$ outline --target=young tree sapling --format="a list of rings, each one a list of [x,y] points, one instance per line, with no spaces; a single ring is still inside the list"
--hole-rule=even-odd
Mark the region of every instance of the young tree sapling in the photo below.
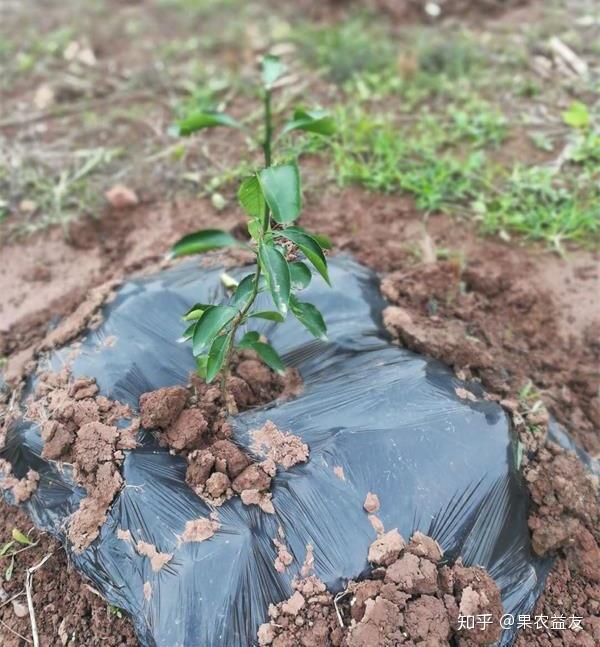
[[[283,374],[284,364],[274,348],[263,340],[257,331],[251,330],[240,336],[237,330],[244,324],[251,324],[251,319],[263,319],[282,324],[289,311],[317,338],[326,338],[326,325],[320,312],[313,304],[299,300],[297,293],[309,285],[312,275],[309,264],[330,284],[327,262],[323,250],[332,247],[325,237],[312,234],[294,224],[301,212],[301,184],[297,160],[272,164],[272,152],[274,128],[272,110],[272,94],[276,83],[285,74],[285,67],[278,57],[265,56],[262,61],[262,90],[264,113],[264,132],[260,142],[264,156],[264,167],[242,181],[237,194],[239,202],[248,217],[249,244],[242,244],[228,232],[216,229],[202,230],[183,237],[172,248],[172,256],[177,257],[228,247],[244,246],[256,256],[256,270],[232,285],[233,292],[227,304],[195,304],[183,316],[190,323],[183,336],[183,340],[191,340],[199,374],[210,383],[220,374],[221,391],[230,414],[236,411],[235,403],[227,388],[233,350],[252,349],[273,370]],[[301,130],[327,136],[335,131],[333,120],[325,111],[296,109],[291,120],[284,124],[278,137],[295,130]],[[225,113],[197,111],[177,123],[178,134],[189,135],[201,129],[217,126],[244,129],[240,123]],[[274,308],[269,310],[256,310],[255,303],[257,296],[264,291],[270,293]]]

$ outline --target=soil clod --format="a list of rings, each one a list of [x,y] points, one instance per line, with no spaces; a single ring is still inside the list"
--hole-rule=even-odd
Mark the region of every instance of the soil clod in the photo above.
[[[393,548],[393,558],[388,552],[383,556],[387,563],[376,570],[376,579],[349,582],[345,592],[334,597],[314,574],[303,573],[292,585],[294,592],[288,600],[269,607],[270,620],[259,627],[258,644],[276,647],[325,644],[337,647],[367,647],[379,645],[418,645],[445,646],[456,640],[461,645],[487,645],[497,641],[501,632],[499,622],[503,612],[499,590],[490,576],[479,567],[464,567],[459,561],[454,566],[440,565],[442,551],[435,540],[421,533],[415,533],[407,546],[397,531],[393,529],[384,536],[385,543]],[[467,630],[460,628],[458,615],[467,612],[473,614],[489,614],[490,624],[484,629]],[[382,537],[371,544],[369,556],[382,554]]]

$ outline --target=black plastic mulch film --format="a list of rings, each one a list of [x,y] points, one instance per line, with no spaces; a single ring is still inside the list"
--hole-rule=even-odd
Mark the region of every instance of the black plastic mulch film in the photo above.
[[[346,257],[331,259],[332,290],[316,277],[303,295],[320,308],[328,325],[328,342],[316,341],[291,317],[280,327],[265,321],[262,328],[287,364],[299,368],[305,389],[298,398],[246,412],[233,418],[235,440],[249,451],[249,432],[268,420],[300,437],[310,446],[309,462],[278,473],[272,485],[274,516],[233,498],[218,509],[220,528],[209,541],[180,543],[186,521],[208,516],[212,510],[185,484],[185,460],[158,446],[150,433],[140,432],[141,447],[128,453],[122,468],[125,486],[117,496],[98,538],[80,555],[68,551],[74,564],[110,602],[129,613],[142,646],[254,646],[258,626],[267,619],[267,607],[292,595],[291,582],[305,560],[308,543],[314,547],[315,571],[333,593],[343,590],[347,581],[369,575],[368,548],[376,535],[362,507],[367,492],[377,493],[381,503],[379,516],[387,530],[395,528],[407,539],[417,529],[436,538],[450,561],[460,556],[466,564],[485,566],[500,587],[505,613],[531,613],[552,562],[532,555],[527,524],[527,492],[516,467],[516,446],[506,414],[498,405],[485,400],[467,401],[456,396],[456,386],[479,393],[477,385],[460,382],[444,365],[391,344],[380,321],[384,305],[376,275]],[[73,376],[94,376],[102,394],[137,408],[140,394],[160,387],[185,383],[194,365],[189,345],[176,342],[182,331],[181,313],[193,303],[227,298],[218,269],[201,269],[190,263],[124,284],[103,311],[103,324],[87,333],[72,366]],[[37,425],[22,420],[11,430],[4,453],[19,478],[31,467],[40,473],[39,487],[25,506],[37,526],[65,541],[65,524],[86,492],[72,481],[70,466],[40,459],[42,443]],[[174,557],[157,573],[130,543],[117,539],[117,529],[130,530],[134,542],[146,541]],[[279,525],[295,561],[282,575],[273,567]],[[66,363],[71,347],[65,347],[48,358],[54,370]],[[500,644],[508,645],[515,639],[515,628],[505,630]],[[150,582],[153,594],[146,601],[143,583]],[[239,278],[248,268],[229,272]],[[333,472],[341,466],[345,481]],[[103,342],[115,336],[114,346]]]

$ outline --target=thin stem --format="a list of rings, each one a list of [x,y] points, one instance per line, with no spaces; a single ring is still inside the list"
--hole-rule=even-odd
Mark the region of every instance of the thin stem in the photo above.
[[[265,135],[263,147],[266,168],[267,167],[271,166],[271,147],[273,130],[272,121],[271,98],[271,90],[266,88],[264,98],[264,107],[265,129]]]
[[[257,260],[253,289],[246,305],[236,316],[233,321],[229,345],[221,374],[221,380],[220,384],[221,392],[224,401],[230,414],[238,413],[235,401],[227,389],[227,383],[230,373],[230,363],[234,348],[235,336],[239,327],[244,320],[258,295],[261,275],[261,267],[258,257]],[[271,151],[273,131],[271,104],[271,89],[266,89],[264,97],[264,106],[265,136],[263,144],[265,167],[271,167]],[[263,235],[268,231],[270,224],[270,209],[265,205],[265,211],[262,231]]]

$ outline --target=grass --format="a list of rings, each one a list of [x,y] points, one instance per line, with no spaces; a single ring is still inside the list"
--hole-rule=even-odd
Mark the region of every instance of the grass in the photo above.
[[[71,154],[70,159],[66,164],[62,161],[58,164],[43,163],[38,159],[16,156],[0,158],[0,194],[8,196],[8,202],[16,205],[20,218],[11,225],[7,238],[16,237],[37,231],[53,225],[59,225],[67,235],[69,223],[82,214],[92,213],[96,210],[100,196],[99,186],[94,183],[98,172],[106,167],[122,153],[119,149],[98,148],[87,150],[78,150]]]
[[[495,233],[502,232],[505,236],[509,232],[514,231],[529,239],[546,241],[559,251],[565,241],[590,242],[591,238],[596,238],[600,232],[600,192],[595,185],[589,185],[578,176],[565,182],[561,176],[551,169],[544,167],[526,167],[521,164],[517,164],[496,196],[489,196],[482,202],[479,214],[485,233]]]
[[[327,24],[298,20],[298,10],[288,4],[266,8],[234,0],[153,0],[146,9],[106,15],[101,29],[96,27],[97,2],[89,4],[74,27],[58,12],[48,28],[5,29],[7,37],[0,40],[1,88],[32,86],[18,100],[6,102],[19,115],[42,81],[52,83],[73,71],[62,54],[73,39],[98,47],[98,74],[111,59],[110,38],[129,44],[125,55],[135,62],[125,77],[110,79],[117,94],[141,88],[156,92],[163,105],[129,104],[94,113],[82,112],[68,120],[55,120],[43,140],[33,133],[41,153],[38,160],[29,159],[17,167],[0,161],[0,223],[25,200],[37,204],[34,213],[17,216],[23,233],[57,223],[64,226],[79,213],[94,211],[116,165],[122,180],[136,174],[143,184],[150,168],[164,195],[173,187],[211,196],[218,190],[229,196],[229,185],[250,167],[229,167],[223,141],[206,141],[177,149],[167,137],[164,106],[176,117],[195,109],[241,106],[250,95],[247,78],[255,57],[271,45],[282,45],[299,77],[317,71],[301,101],[321,104],[334,112],[341,128],[336,139],[326,146],[311,136],[288,141],[288,154],[316,153],[332,156],[335,180],[342,186],[355,182],[373,191],[411,194],[422,212],[440,212],[477,221],[484,233],[540,240],[559,250],[568,241],[584,244],[597,240],[600,151],[600,116],[593,109],[594,77],[578,79],[555,70],[548,78],[535,71],[533,62],[549,54],[548,38],[558,35],[594,68],[593,26],[565,21],[566,9],[551,2],[535,25],[493,23],[473,30],[456,24],[394,26],[380,15],[350,8],[341,19]],[[88,155],[71,155],[72,150],[96,147],[100,130],[105,152],[120,148],[125,135],[129,152],[114,165],[101,157],[83,177],[77,176]],[[25,130],[2,152],[12,156],[30,144],[33,130]],[[129,140],[123,123],[139,127],[139,140]],[[142,47],[148,56],[139,60],[135,55]],[[62,166],[51,156],[61,150]]]
[[[413,30],[399,35],[395,47],[391,35],[380,27],[376,33],[363,22],[348,21],[329,32],[312,29],[303,33],[307,59],[322,68],[326,76],[342,88],[335,114],[340,130],[326,152],[333,157],[336,179],[341,186],[356,182],[370,190],[388,193],[403,192],[413,195],[417,208],[425,212],[443,212],[477,220],[485,234],[499,234],[507,240],[513,232],[527,239],[541,241],[562,252],[565,241],[597,244],[600,218],[598,203],[599,121],[582,102],[574,102],[562,113],[555,111],[550,124],[539,123],[538,115],[532,112],[531,98],[549,91],[527,74],[527,47],[489,45],[468,31],[455,32],[450,37],[442,30]],[[503,160],[501,153],[524,126],[535,147],[557,158],[567,145],[558,164],[528,164]],[[361,51],[367,52],[359,62],[355,60]],[[554,102],[557,88],[550,88]]]
[[[498,143],[504,136],[502,121],[494,122],[495,117],[482,117],[495,125],[491,128],[476,128],[467,116],[468,106],[460,111],[453,106],[449,107],[443,120],[425,110],[413,118],[396,121],[393,113],[375,114],[365,106],[341,107],[336,114],[340,132],[331,147],[338,182],[343,185],[353,182],[361,184],[372,190],[385,192],[406,191],[415,195],[418,207],[426,211],[444,211],[475,196],[477,191],[475,176],[485,156],[479,149],[491,142]],[[478,116],[485,114],[478,105]],[[460,150],[458,144],[467,144]]]
[[[358,16],[329,26],[316,26],[307,24],[297,27],[292,38],[299,46],[301,54],[308,66],[322,70],[330,81],[337,84],[343,84],[357,75],[367,73],[380,73],[385,69],[391,69],[394,64],[394,51],[389,36],[375,23],[370,22],[367,16]]]
[[[588,82],[558,79],[549,83],[531,73],[530,62],[542,39],[561,32],[556,12],[549,11],[549,25],[524,26],[521,39],[517,28],[491,41],[486,33],[414,27],[393,32],[380,22],[363,15],[344,20],[332,27],[300,27],[295,36],[305,61],[321,70],[325,78],[339,87],[336,116],[341,130],[327,151],[334,159],[336,181],[342,186],[354,183],[385,193],[404,192],[414,196],[417,207],[427,213],[440,211],[477,220],[483,232],[509,238],[512,232],[530,240],[542,241],[561,252],[566,241],[597,245],[600,219],[598,169],[600,165],[599,121],[582,102],[574,102],[562,113],[552,106],[550,124],[540,123],[531,98],[561,106],[573,92],[589,92]],[[504,160],[500,152],[519,136],[519,128],[524,126],[535,148],[560,161],[532,164]],[[567,32],[564,39],[585,50],[584,41]]]
[[[543,241],[560,251],[567,240],[586,244],[600,233],[599,204],[600,193],[594,173],[598,152],[598,136],[592,131],[574,132],[572,151],[561,167],[526,165],[519,163],[506,167],[495,162],[492,152],[504,143],[509,132],[507,119],[494,107],[476,98],[469,98],[465,103],[449,105],[443,113],[433,114],[425,109],[410,119],[396,114],[374,112],[371,105],[340,105],[335,113],[340,132],[326,150],[333,157],[336,179],[341,186],[357,183],[371,190],[388,193],[405,192],[412,194],[419,209],[427,213],[439,211],[477,219],[486,234],[500,234],[506,239],[512,231],[532,240]]]
[[[20,78],[36,71],[39,66],[48,67],[61,58],[65,48],[75,35],[74,29],[69,26],[63,26],[41,35],[33,29],[29,29],[21,39],[16,40],[12,33],[0,34],[0,61],[3,71],[0,88],[10,88],[13,82]]]

